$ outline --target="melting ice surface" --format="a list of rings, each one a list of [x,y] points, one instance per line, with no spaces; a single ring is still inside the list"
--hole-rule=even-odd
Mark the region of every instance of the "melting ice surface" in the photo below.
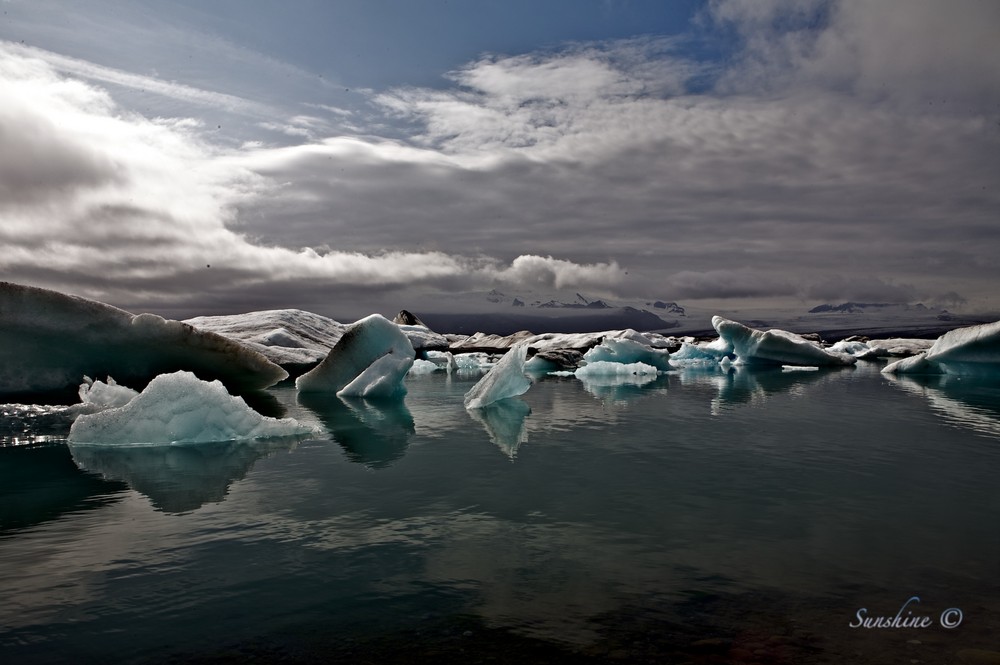
[[[406,390],[402,381],[414,363],[415,353],[410,342],[397,325],[376,313],[354,323],[341,337],[322,363],[296,380],[296,386],[300,392],[327,392],[349,397],[397,397],[405,394]]]
[[[142,392],[122,406],[79,416],[70,428],[69,441],[74,444],[159,444],[212,442],[306,435],[313,430],[291,419],[268,418],[251,409],[242,398],[230,395],[220,381],[204,382],[188,371],[155,377]]]
[[[520,343],[511,348],[501,359],[465,396],[464,402],[467,409],[471,409],[483,407],[503,399],[523,394],[531,387],[531,380],[524,375],[524,369],[527,352],[527,343]]]

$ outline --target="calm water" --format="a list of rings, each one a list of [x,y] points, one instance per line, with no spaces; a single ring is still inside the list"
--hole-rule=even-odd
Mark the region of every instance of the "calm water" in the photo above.
[[[69,447],[59,415],[4,411],[0,466],[0,660],[7,662],[317,661],[366,662],[952,662],[963,649],[1000,650],[1000,384],[958,380],[890,380],[868,366],[821,372],[680,372],[640,385],[595,385],[550,376],[521,397],[472,415],[462,408],[462,396],[478,377],[411,376],[406,401],[393,407],[326,399],[300,402],[293,389],[277,388],[255,402],[257,409],[322,425],[328,437],[298,441],[138,448]],[[903,612],[931,616],[935,625],[921,629],[851,629],[860,608],[891,618],[912,595],[921,597]],[[946,608],[960,608],[963,622],[951,630],[939,625]]]

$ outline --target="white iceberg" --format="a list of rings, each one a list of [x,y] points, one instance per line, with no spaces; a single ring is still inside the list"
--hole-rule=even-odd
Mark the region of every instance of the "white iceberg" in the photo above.
[[[577,369],[574,374],[577,378],[610,377],[645,376],[656,377],[659,372],[658,368],[648,364],[640,362],[626,364],[612,361],[597,361],[584,366]]]
[[[774,329],[766,331],[755,330],[741,324],[715,315],[712,320],[712,324],[723,340],[732,345],[738,363],[746,365],[794,365],[817,366],[838,366],[855,364],[856,360],[852,355],[827,351],[816,343],[788,331]]]
[[[467,409],[480,408],[502,399],[516,396],[524,393],[531,387],[531,380],[524,375],[524,368],[527,352],[527,344],[521,343],[511,348],[489,372],[466,393],[464,402]]]
[[[142,444],[199,443],[305,435],[312,433],[312,429],[292,419],[278,419],[262,416],[247,405],[242,398],[230,395],[220,381],[205,382],[189,372],[180,371],[155,377],[143,391],[123,406],[79,416],[71,426],[68,441],[74,444]]]
[[[599,345],[592,348],[585,353],[583,358],[589,365],[597,363],[618,363],[627,365],[636,363],[650,365],[659,370],[667,371],[672,368],[669,359],[670,353],[665,349],[654,349],[648,343],[644,344],[628,338],[612,338],[603,340]]]
[[[496,363],[491,360],[489,354],[481,352],[475,352],[471,353],[460,353],[453,356],[457,371],[478,371],[487,370],[493,367]]]
[[[406,391],[402,381],[414,362],[415,353],[409,341],[396,325],[376,313],[352,324],[319,365],[297,379],[296,386],[300,392],[331,392],[343,397],[390,397],[403,395]]]
[[[439,365],[433,361],[420,359],[416,359],[407,373],[411,375],[425,375],[434,373],[447,367],[446,365]]]
[[[1000,376],[1000,320],[993,323],[956,329],[939,337],[927,351],[892,363],[883,368],[882,373],[917,374],[966,374]]]
[[[236,393],[263,389],[287,377],[288,373],[252,349],[225,337],[151,314],[135,315],[109,305],[44,289],[0,282],[0,394],[63,392],[76,391],[82,376],[113,376],[126,385],[142,387],[157,375],[182,370],[192,371],[207,379],[218,379]]]

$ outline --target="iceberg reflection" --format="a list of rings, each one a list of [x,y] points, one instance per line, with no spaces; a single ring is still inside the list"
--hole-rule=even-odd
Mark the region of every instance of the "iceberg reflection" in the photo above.
[[[340,398],[322,394],[299,393],[298,400],[300,405],[312,411],[327,430],[332,438],[340,443],[349,461],[374,469],[381,469],[389,466],[405,454],[410,438],[416,432],[413,416],[402,400],[369,401],[361,398]]]
[[[770,368],[753,368],[746,366],[736,366],[726,373],[708,375],[708,380],[718,389],[718,395],[712,402],[711,411],[713,415],[720,415],[725,409],[762,402],[774,395],[790,392],[797,392],[812,384],[819,382],[830,375],[831,370],[821,371],[783,371],[780,367]]]
[[[531,412],[530,406],[522,400],[514,397],[497,401],[485,407],[467,410],[471,418],[483,426],[492,442],[507,456],[512,459],[516,456],[517,448],[528,439],[526,424],[526,418]]]
[[[184,444],[133,445],[68,444],[74,461],[80,469],[100,474],[104,479],[124,481],[133,489],[149,498],[155,509],[168,513],[180,513],[194,511],[207,503],[219,503],[225,500],[232,483],[245,477],[258,459],[277,451],[290,449],[296,443],[288,439],[265,441],[238,441]]]
[[[649,388],[666,384],[667,375],[645,374],[634,374],[600,375],[592,375],[576,376],[587,391],[599,399],[617,402],[624,402],[644,395]]]
[[[904,375],[884,374],[894,385],[908,392],[922,396],[927,400],[931,408],[950,423],[990,437],[1000,439],[1000,380],[950,375]]]

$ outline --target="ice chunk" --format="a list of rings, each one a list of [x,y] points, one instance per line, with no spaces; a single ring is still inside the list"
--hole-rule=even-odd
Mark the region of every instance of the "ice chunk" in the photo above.
[[[759,331],[715,315],[712,320],[712,324],[722,339],[731,344],[740,364],[751,365],[787,365],[830,366],[855,364],[856,358],[847,354],[826,351],[816,343],[790,332],[778,330]]]
[[[857,357],[865,359],[883,357],[909,357],[926,351],[934,344],[935,340],[899,338],[869,340],[867,344],[869,351]]]
[[[82,376],[113,376],[126,385],[141,388],[156,375],[181,370],[193,371],[208,379],[219,379],[234,392],[246,392],[265,388],[285,378],[287,373],[258,353],[230,339],[150,314],[134,315],[109,305],[44,289],[0,282],[0,394],[34,394],[60,391],[71,394],[77,390]]]
[[[461,371],[477,371],[489,369],[496,364],[490,360],[489,354],[479,352],[469,353],[455,354],[454,357],[457,369]]]
[[[963,374],[1000,376],[1000,320],[993,323],[956,329],[940,336],[926,352],[888,364],[882,371],[886,373],[917,374]]]
[[[447,366],[440,366],[435,362],[428,360],[416,359],[413,364],[408,373],[414,375],[424,375],[433,373]]]
[[[436,364],[443,365],[445,369],[449,374],[459,369],[458,365],[453,354],[449,351],[437,351],[431,350],[424,352],[427,358]]]
[[[310,434],[312,430],[292,419],[267,418],[248,407],[242,398],[230,395],[220,381],[205,382],[189,372],[181,371],[155,377],[140,394],[123,406],[80,416],[72,425],[68,439],[73,444],[135,444],[198,443],[302,435]]]
[[[669,352],[664,349],[655,349],[647,344],[643,344],[631,339],[618,338],[616,339],[605,339],[602,343],[586,352],[583,357],[588,364],[603,362],[627,364],[639,363],[652,366],[660,370],[666,371],[670,369]]]
[[[499,400],[525,393],[531,387],[531,381],[524,374],[524,366],[526,361],[527,345],[523,343],[514,346],[501,359],[465,396],[465,405],[467,409],[483,407]]]
[[[84,383],[80,384],[79,393],[81,403],[107,408],[113,408],[123,406],[140,393],[125,386],[118,385],[113,378],[108,377],[107,382],[96,381],[84,375]]]
[[[609,361],[597,361],[578,368],[575,372],[576,378],[627,376],[633,375],[637,376],[648,375],[655,377],[659,370],[651,365],[639,362],[627,364]]]
[[[415,360],[415,353],[409,341],[397,326],[380,315],[373,314],[354,323],[344,334],[320,365],[296,379],[296,386],[300,392],[331,392],[341,396],[364,397],[390,397],[404,395],[406,390],[401,382]]]
[[[830,346],[827,350],[833,353],[838,353],[851,355],[857,357],[867,356],[871,353],[872,349],[867,343],[859,341],[849,341],[843,340],[837,342]]]

